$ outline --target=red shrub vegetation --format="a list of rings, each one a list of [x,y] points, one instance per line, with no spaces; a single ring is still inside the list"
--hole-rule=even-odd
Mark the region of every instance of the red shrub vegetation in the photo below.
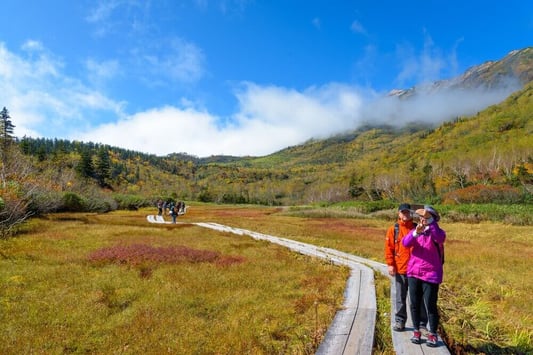
[[[224,266],[242,262],[244,258],[229,256],[223,256],[219,253],[214,251],[193,249],[185,246],[165,247],[155,247],[144,244],[133,244],[131,245],[119,245],[100,249],[91,253],[88,258],[92,262],[98,264],[114,263],[132,265],[143,265],[147,263],[175,263],[186,262],[193,263],[208,262],[217,263],[217,265]]]
[[[514,187],[507,185],[474,185],[464,188],[455,190],[447,193],[444,197],[444,203],[501,203],[517,203],[521,198],[520,190]]]

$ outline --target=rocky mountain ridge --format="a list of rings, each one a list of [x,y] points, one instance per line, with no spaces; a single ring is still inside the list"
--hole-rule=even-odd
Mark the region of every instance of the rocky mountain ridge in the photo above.
[[[388,96],[404,99],[410,98],[420,93],[433,94],[447,90],[453,90],[460,89],[464,90],[475,89],[482,89],[486,90],[495,89],[508,89],[510,92],[518,90],[526,84],[533,80],[533,47],[528,47],[523,49],[510,51],[505,57],[500,60],[494,61],[488,61],[479,65],[474,66],[466,70],[462,75],[446,80],[442,80],[427,84],[423,84],[407,89],[394,89],[389,92]]]

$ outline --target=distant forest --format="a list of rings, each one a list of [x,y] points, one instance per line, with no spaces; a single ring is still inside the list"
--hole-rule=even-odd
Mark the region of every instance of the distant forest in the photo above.
[[[475,203],[531,204],[533,200],[533,82],[498,105],[492,106],[472,117],[458,117],[437,127],[407,127],[400,130],[385,126],[363,128],[324,140],[312,140],[263,157],[242,157],[216,156],[201,158],[182,153],[157,156],[96,143],[30,137],[16,138],[14,121],[6,108],[1,112],[0,129],[0,190],[0,224],[8,231],[31,215],[57,211],[107,211],[119,208],[135,208],[152,205],[158,198],[189,201],[274,205],[330,204],[346,201],[414,201],[422,203],[458,204]]]

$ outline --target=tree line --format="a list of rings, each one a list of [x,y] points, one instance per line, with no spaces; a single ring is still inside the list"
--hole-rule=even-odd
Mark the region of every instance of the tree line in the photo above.
[[[366,127],[339,137],[323,140],[313,140],[264,157],[218,157],[200,158],[182,153],[158,156],[96,143],[31,137],[15,138],[15,126],[6,107],[0,113],[0,225],[3,236],[30,216],[54,211],[107,211],[119,208],[137,208],[150,205],[159,198],[190,201],[276,205],[288,205],[350,201],[415,201],[421,203],[483,203],[490,202],[519,204],[532,202],[533,170],[532,142],[529,135],[533,113],[533,85],[512,96],[504,103],[490,108],[472,118],[457,118],[438,127],[409,128],[397,131],[388,127]]]

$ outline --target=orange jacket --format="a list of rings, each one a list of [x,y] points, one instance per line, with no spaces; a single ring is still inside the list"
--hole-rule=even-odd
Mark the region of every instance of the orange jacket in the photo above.
[[[412,220],[407,221],[405,222],[398,218],[399,230],[396,243],[394,243],[394,225],[388,228],[386,233],[385,248],[385,258],[387,266],[394,266],[397,274],[407,274],[407,266],[411,252],[411,248],[403,246],[401,242],[402,238],[408,234],[415,226]]]

